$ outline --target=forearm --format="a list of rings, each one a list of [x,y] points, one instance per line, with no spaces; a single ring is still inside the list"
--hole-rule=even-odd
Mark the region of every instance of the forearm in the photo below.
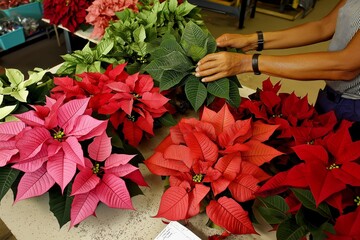
[[[273,76],[301,80],[312,80],[316,79],[329,80],[350,80],[357,76],[360,72],[360,69],[355,65],[349,64],[348,57],[344,53],[338,52],[321,52],[317,53],[313,53],[282,56],[271,56],[261,55],[259,58],[259,70],[263,73]],[[247,69],[252,71],[252,67],[248,65]]]

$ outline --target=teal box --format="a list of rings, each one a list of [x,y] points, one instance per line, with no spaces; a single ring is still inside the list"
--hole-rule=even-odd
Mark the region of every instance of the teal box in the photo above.
[[[0,36],[0,47],[4,50],[6,50],[13,47],[25,42],[25,37],[24,32],[22,27],[16,30]]]
[[[24,4],[16,7],[3,10],[7,16],[11,17],[15,16],[19,16],[31,18],[38,20],[39,20],[42,18],[43,14],[42,4],[39,2],[34,2],[32,3]]]

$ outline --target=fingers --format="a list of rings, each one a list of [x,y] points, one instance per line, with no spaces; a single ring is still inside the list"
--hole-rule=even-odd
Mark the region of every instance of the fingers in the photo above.
[[[229,38],[229,34],[224,34],[222,35],[218,38],[216,40],[217,46],[221,47],[225,47],[229,46],[228,40]]]

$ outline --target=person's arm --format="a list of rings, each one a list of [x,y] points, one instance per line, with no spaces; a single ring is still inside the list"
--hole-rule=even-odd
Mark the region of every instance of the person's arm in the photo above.
[[[268,75],[300,80],[312,80],[316,79],[331,80],[351,80],[360,74],[360,32],[358,32],[349,43],[346,48],[340,51],[332,52],[322,52],[290,55],[284,56],[274,56],[260,55],[258,61],[259,71]],[[196,76],[203,77],[202,82],[208,82],[213,81],[225,77],[247,72],[253,72],[252,65],[252,55],[226,52],[221,52],[208,55],[200,61],[196,71]]]
[[[335,30],[338,12],[341,7],[345,4],[346,0],[341,0],[329,14],[320,20],[303,24],[292,28],[273,32],[263,32],[264,40],[264,49],[280,49],[303,46],[328,40],[333,36]],[[232,47],[242,49],[243,51],[256,50],[258,38],[256,33],[247,35],[237,34],[224,34],[217,39],[217,43],[219,47]]]

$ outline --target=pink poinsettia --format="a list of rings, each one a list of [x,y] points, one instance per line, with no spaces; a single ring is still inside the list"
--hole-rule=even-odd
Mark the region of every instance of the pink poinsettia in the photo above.
[[[15,123],[4,123],[3,128],[5,133],[2,133],[0,139],[4,139],[5,135],[9,136],[17,132],[21,137],[15,137],[15,144],[16,148],[19,152],[17,157],[10,162],[14,163],[12,167],[25,172],[19,183],[16,201],[27,198],[40,195],[47,191],[56,183],[60,186],[63,191],[74,176],[78,166],[85,166],[83,150],[79,142],[101,135],[105,130],[107,126],[107,121],[103,121],[97,120],[88,115],[84,115],[89,99],[72,100],[64,104],[63,99],[55,100],[47,97],[46,106],[32,106],[36,109],[15,116],[27,127],[21,126],[19,122],[17,127],[22,131],[14,130]]]
[[[187,219],[200,213],[201,207],[205,205],[208,217],[216,224],[235,234],[249,234],[255,232],[246,212],[239,203],[254,199],[254,194],[259,188],[259,183],[270,177],[258,167],[282,153],[262,143],[270,137],[277,127],[261,123],[254,124],[251,120],[235,120],[225,104],[218,113],[205,108],[202,115],[201,120],[191,119],[182,119],[177,126],[170,128],[170,134],[156,149],[154,154],[144,162],[152,173],[162,176],[169,176],[169,187],[163,194],[158,212],[156,217],[163,217],[172,220],[178,220]],[[218,197],[227,190],[231,193],[231,197]]]
[[[112,147],[110,138],[105,133],[100,136],[95,138],[93,142],[88,147],[88,152],[91,159],[85,158],[85,166],[79,166],[80,171],[75,177],[71,193],[74,197],[71,208],[71,227],[77,224],[94,213],[99,202],[100,201],[110,207],[122,209],[133,209],[132,203],[125,182],[122,178],[126,178],[131,180],[141,186],[147,186],[147,185],[138,168],[128,163],[135,155],[117,154],[111,154]]]
[[[14,161],[16,156],[19,151],[16,146],[16,139],[18,139],[20,135],[19,135],[25,128],[26,127],[25,123],[21,122],[10,122],[6,123],[0,124],[0,167],[7,165],[10,161]]]
[[[109,21],[117,19],[115,15],[116,12],[119,12],[125,9],[130,9],[136,12],[138,12],[137,4],[139,0],[95,0],[87,9],[88,13],[86,17],[86,22],[94,26],[94,29],[92,33],[91,37],[100,38],[104,35],[105,29],[109,25]]]
[[[153,135],[153,125],[154,119],[162,116],[168,110],[164,107],[169,100],[160,93],[158,88],[154,86],[154,82],[150,75],[136,73],[130,76],[124,69],[127,64],[120,64],[114,68],[110,65],[105,73],[83,73],[79,75],[81,81],[71,80],[70,82],[69,78],[57,78],[53,81],[58,85],[52,91],[52,96],[59,97],[63,95],[68,99],[90,97],[89,107],[93,111],[105,115],[110,116],[110,121],[116,130],[121,125],[124,137],[130,145],[137,146],[144,135]]]

